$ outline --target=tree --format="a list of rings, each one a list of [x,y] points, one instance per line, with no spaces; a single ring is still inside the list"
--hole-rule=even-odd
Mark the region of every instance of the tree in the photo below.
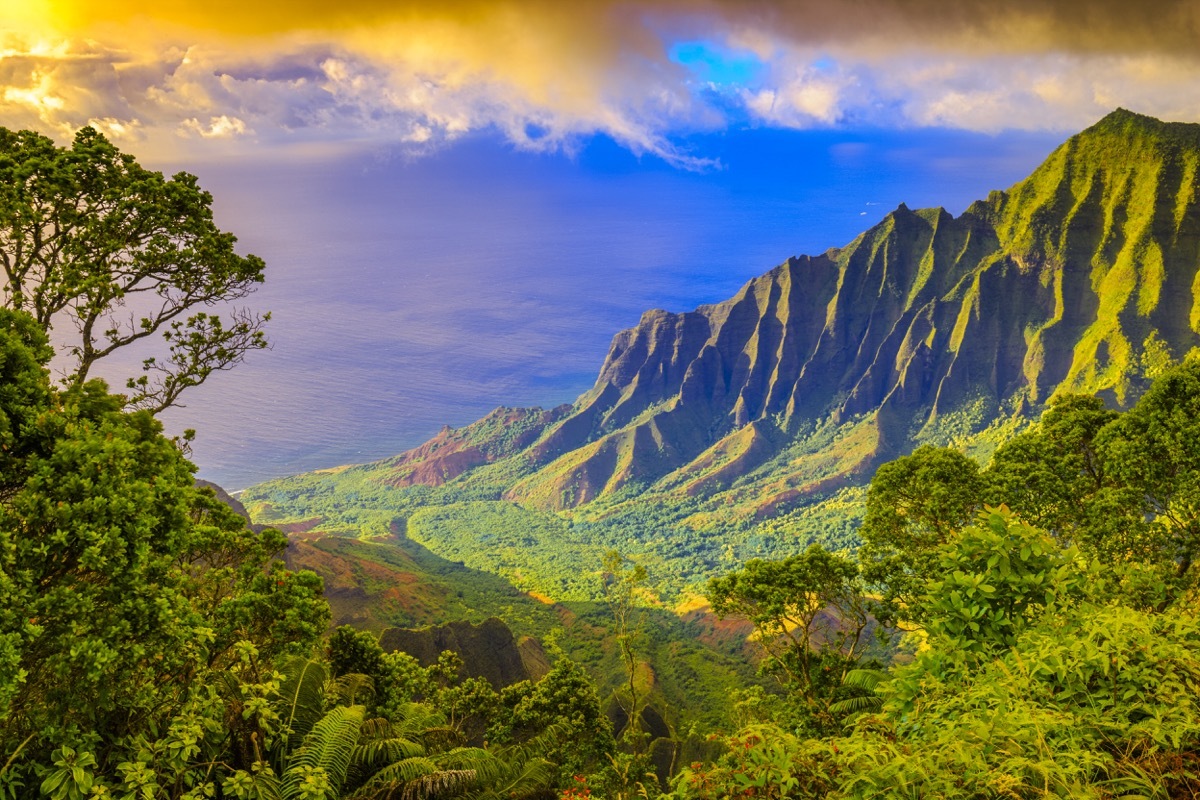
[[[595,686],[580,665],[561,655],[549,673],[537,682],[523,681],[504,688],[501,693],[501,706],[506,713],[498,718],[489,731],[489,737],[492,741],[525,743],[552,730],[556,732],[556,737],[546,755],[558,767],[558,784],[565,786],[572,775],[591,773],[602,767],[613,754],[615,745],[610,721],[604,713]]]
[[[1190,356],[1182,363],[1164,371],[1136,404],[1102,432],[1096,445],[1104,454],[1115,479],[1130,488],[1145,504],[1137,510],[1152,514],[1155,528],[1162,533],[1178,579],[1186,584],[1194,581],[1193,566],[1200,553],[1200,356]]]
[[[1028,523],[1051,532],[1062,544],[1076,544],[1087,557],[1124,562],[1153,559],[1164,550],[1162,536],[1148,523],[1144,493],[1119,478],[1110,465],[1109,450],[1100,446],[1106,432],[1122,415],[1106,407],[1098,397],[1067,394],[1053,398],[1038,424],[1001,445],[984,475],[990,503],[1006,505]]]
[[[863,635],[869,621],[858,566],[854,561],[828,552],[814,543],[803,553],[778,561],[752,560],[740,571],[709,581],[708,597],[714,611],[720,616],[741,616],[754,624],[758,641],[770,656],[770,665],[782,675],[785,686],[798,693],[807,708],[811,724],[819,728],[833,724],[828,709],[848,670],[857,662]]]
[[[0,597],[0,752],[13,755],[2,776],[27,775],[53,761],[76,764],[90,759],[96,774],[114,776],[119,765],[142,758],[183,769],[207,747],[222,748],[212,729],[225,712],[219,676],[238,669],[260,676],[274,658],[309,650],[329,622],[320,579],[311,573],[290,573],[275,557],[287,542],[277,531],[258,533],[208,491],[195,487],[191,467],[148,411],[124,412],[121,398],[108,394],[100,381],[89,381],[61,393],[53,390],[44,364],[52,354],[45,333],[29,314],[0,309]],[[175,739],[187,742],[169,758],[160,751]]]
[[[638,662],[636,654],[637,641],[641,634],[644,621],[644,613],[638,604],[638,597],[649,576],[642,565],[631,562],[617,551],[609,551],[604,557],[602,579],[603,596],[613,617],[616,641],[620,649],[628,697],[618,691],[617,696],[628,721],[622,737],[631,743],[636,752],[640,750],[640,717],[644,700],[637,686],[637,670]]]
[[[194,176],[182,172],[169,179],[141,167],[130,155],[121,153],[92,127],[80,129],[71,146],[61,148],[37,132],[0,130],[0,303],[3,307],[29,313],[44,332],[54,330],[71,362],[64,381],[70,387],[82,387],[100,361],[121,348],[158,336],[166,343],[166,352],[145,357],[141,376],[128,378],[129,405],[157,412],[176,403],[182,391],[240,362],[247,352],[268,346],[261,327],[268,317],[236,308],[223,318],[214,307],[247,297],[263,279],[264,262],[254,256],[239,257],[234,251],[235,237],[218,229],[213,222],[210,194],[200,189]]]
[[[882,588],[884,596],[875,611],[882,620],[890,622],[898,619],[921,622],[921,608],[914,602],[923,590],[925,581],[937,573],[937,549],[948,541],[971,520],[984,498],[984,484],[978,465],[972,459],[953,449],[922,446],[911,454],[881,466],[872,479],[868,492],[865,519],[860,533],[864,544],[859,553],[865,580]]]
[[[1089,527],[1088,501],[1107,485],[1104,459],[1095,446],[1096,437],[1103,428],[1119,416],[1118,412],[1106,408],[1100,397],[1066,394],[1054,397],[1036,426],[1012,438],[998,448],[985,475],[992,501],[1007,505],[1027,522],[1051,532],[1063,540],[1072,540]]]
[[[1070,603],[1082,596],[1090,583],[1099,583],[1097,576],[1090,574],[1076,547],[1064,549],[1044,531],[1025,524],[1004,507],[982,511],[974,525],[966,527],[954,541],[939,548],[939,577],[928,580],[922,602],[927,618],[925,629],[931,641],[946,650],[985,654],[1012,646],[1021,632],[1041,614],[1063,603]]]

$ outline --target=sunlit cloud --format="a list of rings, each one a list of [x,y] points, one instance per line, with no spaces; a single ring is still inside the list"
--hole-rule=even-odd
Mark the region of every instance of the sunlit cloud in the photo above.
[[[283,13],[232,0],[97,3],[72,0],[21,2],[0,9],[0,125],[34,127],[63,140],[82,125],[94,124],[116,140],[139,141],[144,152],[168,154],[175,148],[285,148],[290,145],[371,143],[422,154],[479,130],[496,132],[521,149],[569,152],[596,133],[684,168],[704,168],[712,163],[678,144],[687,133],[744,124],[797,128],[840,125],[939,126],[985,131],[1013,129],[1075,130],[1120,105],[1171,119],[1200,120],[1200,64],[1193,44],[1200,39],[1200,4],[1167,1],[1148,14],[1112,0],[1084,3],[949,4],[924,0],[867,0],[852,6],[807,0],[791,3],[660,0],[656,2],[409,2],[300,0]]]

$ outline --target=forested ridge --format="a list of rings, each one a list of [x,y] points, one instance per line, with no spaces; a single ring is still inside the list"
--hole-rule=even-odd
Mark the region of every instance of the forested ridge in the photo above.
[[[457,505],[425,502],[445,487],[383,484],[361,471],[351,484],[295,480],[337,513],[331,519],[290,521],[290,535],[254,526],[196,483],[185,438],[168,439],[153,414],[191,386],[264,344],[256,315],[226,327],[196,308],[192,273],[165,269],[194,255],[216,257],[233,277],[204,291],[237,300],[260,275],[261,262],[233,255],[233,238],[216,230],[193,178],[146,173],[87,129],[66,149],[31,134],[2,135],[8,227],[0,252],[23,252],[18,233],[53,225],[44,214],[69,191],[93,191],[88,214],[61,227],[68,237],[8,279],[0,326],[0,798],[494,798],[1195,797],[1200,789],[1200,352],[1180,358],[1149,333],[1131,371],[1100,394],[1056,391],[1035,421],[1004,429],[986,463],[956,447],[926,445],[879,465],[862,491],[862,525],[845,524],[832,539],[780,553],[759,542],[762,557],[713,542],[703,526],[675,539],[651,516],[630,520],[630,537],[658,546],[630,555],[589,534],[587,519],[502,505],[491,492],[512,476],[502,458],[456,477]],[[121,270],[142,264],[180,309],[171,318],[139,328],[165,334],[170,369],[148,368],[118,395],[87,375],[96,336],[67,346],[78,369],[57,386],[50,375],[52,316],[102,319],[122,297]],[[499,617],[517,634],[537,633],[547,658],[544,675],[505,684],[469,674],[465,657],[449,651],[425,660],[381,645],[380,628],[439,617]],[[184,219],[147,215],[144,242],[120,228],[125,179],[180,198]],[[496,452],[525,447],[545,420],[514,412],[497,416]],[[109,345],[124,347],[121,330],[110,328]],[[678,547],[669,563],[652,556]]]

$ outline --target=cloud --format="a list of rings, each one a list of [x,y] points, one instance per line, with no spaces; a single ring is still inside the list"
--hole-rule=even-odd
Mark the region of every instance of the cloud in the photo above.
[[[1193,44],[1200,39],[1200,3],[1181,0],[1156,4],[1153,14],[1115,0],[1072,2],[945,3],[928,0],[863,0],[857,3],[670,0],[643,3],[447,0],[396,3],[383,0],[295,0],[284,15],[276,7],[233,0],[115,0],[101,5],[90,0],[10,1],[0,13],[0,37],[0,125],[38,128],[62,139],[83,124],[95,123],[116,140],[140,143],[139,154],[169,153],[174,149],[282,148],[319,143],[383,143],[420,154],[475,131],[495,130],[521,149],[569,151],[590,134],[606,134],[635,152],[653,155],[688,169],[712,164],[678,146],[679,134],[743,123],[790,128],[835,125],[943,126],[990,131],[1008,127],[1070,131],[1121,105],[1171,119],[1200,120],[1200,64]],[[728,54],[728,61],[699,69],[678,59],[678,43],[699,43],[700,55]]]

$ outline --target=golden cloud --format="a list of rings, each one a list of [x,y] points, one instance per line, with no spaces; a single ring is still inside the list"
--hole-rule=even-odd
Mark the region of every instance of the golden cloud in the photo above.
[[[230,0],[118,0],[102,4],[87,0],[9,1],[0,13],[0,101],[0,125],[40,128],[61,137],[87,122],[150,148],[256,146],[343,140],[391,142],[418,150],[481,128],[496,128],[520,147],[566,148],[581,135],[604,132],[638,152],[650,152],[687,167],[706,163],[671,145],[672,132],[726,125],[732,112],[763,124],[792,127],[858,121],[878,124],[943,125],[988,130],[1004,127],[1074,129],[1119,104],[1178,119],[1200,119],[1200,84],[1194,43],[1200,39],[1200,2],[1157,3],[1153,13],[1116,0],[1048,4],[1031,0],[950,3],[927,0],[864,0],[851,5],[812,0],[783,3],[688,0],[560,2],[300,0],[277,6]],[[668,55],[672,42],[695,38],[756,55],[763,65],[752,85],[710,86]]]

